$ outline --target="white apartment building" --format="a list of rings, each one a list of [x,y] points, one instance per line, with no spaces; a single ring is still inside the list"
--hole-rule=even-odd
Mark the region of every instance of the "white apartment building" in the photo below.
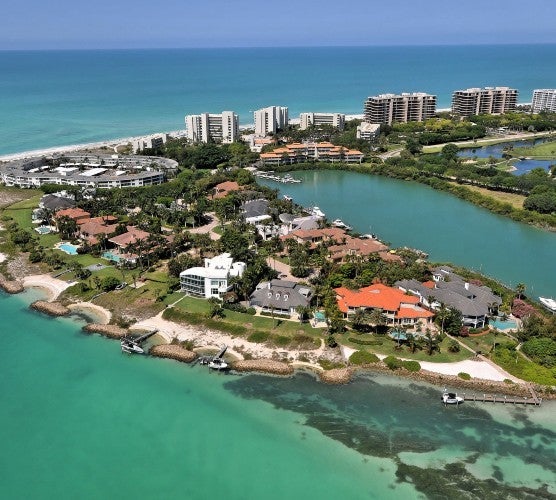
[[[390,94],[383,94],[367,98],[364,105],[364,121],[370,123],[386,124],[390,125],[394,122],[399,122],[404,123],[412,121],[419,122],[426,120],[434,116],[436,112],[436,96],[421,92],[414,93]]]
[[[132,142],[133,152],[135,154],[144,150],[145,149],[150,149],[154,148],[159,147],[166,143],[168,139],[168,134],[157,134],[143,137],[142,137]]]
[[[288,124],[288,108],[279,106],[271,106],[266,108],[260,109],[254,112],[255,135],[264,137],[271,133],[275,134],[280,129],[285,129]]]
[[[185,118],[186,132],[186,136],[190,141],[207,143],[211,141],[217,142],[228,143],[236,142],[239,138],[239,122],[238,115],[231,111],[224,111],[220,114],[215,114],[203,113],[199,115],[187,115]]]
[[[532,113],[538,113],[542,111],[556,112],[556,89],[538,89],[533,91],[532,106]]]
[[[484,88],[472,88],[454,91],[452,98],[452,112],[461,116],[468,116],[482,114],[503,114],[515,110],[518,94],[518,90],[507,87],[486,87]]]
[[[337,113],[323,113],[308,112],[300,114],[300,129],[305,130],[311,126],[320,127],[318,126],[328,125],[343,130],[345,123],[345,114]]]
[[[225,293],[230,289],[228,282],[231,277],[241,277],[246,267],[245,263],[241,262],[234,262],[229,253],[224,253],[211,259],[205,258],[204,263],[204,267],[196,267],[185,270],[180,273],[180,279],[181,291],[194,296],[206,298],[222,298]]]
[[[357,126],[356,133],[356,138],[368,141],[372,141],[376,139],[379,135],[380,131],[380,124],[376,123],[371,123],[363,122]]]

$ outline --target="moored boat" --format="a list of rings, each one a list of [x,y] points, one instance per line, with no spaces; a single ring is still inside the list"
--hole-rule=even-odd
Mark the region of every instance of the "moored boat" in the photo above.
[[[352,229],[352,227],[343,222],[341,219],[335,219],[332,223],[333,226],[343,229],[350,230]]]
[[[556,313],[556,300],[555,300],[551,298],[539,297],[539,300],[543,306],[544,306],[553,313]]]
[[[228,364],[224,359],[220,358],[214,358],[213,360],[208,363],[209,368],[213,369],[214,370],[220,370],[220,371],[229,369],[228,368]]]
[[[444,391],[441,397],[442,402],[446,405],[450,404],[454,404],[458,405],[464,402],[464,398],[461,396],[459,396],[455,393],[449,392],[445,388]]]
[[[136,342],[128,338],[123,338],[121,341],[121,346],[122,352],[123,352],[131,354],[144,354],[144,349]]]

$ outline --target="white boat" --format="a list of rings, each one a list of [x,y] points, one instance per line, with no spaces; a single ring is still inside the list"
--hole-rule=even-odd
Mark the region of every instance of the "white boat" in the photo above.
[[[375,234],[367,233],[360,236],[361,239],[377,239],[376,235]]]
[[[352,227],[343,222],[341,219],[334,219],[336,220],[332,221],[332,225],[336,227],[348,230],[351,230],[352,228]]]
[[[138,343],[133,341],[125,338],[121,340],[121,346],[122,352],[133,354],[144,354],[144,350]]]
[[[540,302],[549,310],[554,313],[556,313],[556,300],[555,300],[551,298],[539,297]]]
[[[445,388],[441,398],[442,402],[446,405],[450,404],[454,404],[458,405],[464,402],[464,398],[462,396],[458,396],[456,393],[448,392]]]
[[[315,217],[322,218],[326,217],[325,216],[325,213],[317,206],[312,206],[314,207],[309,207],[307,210],[309,214]]]
[[[293,199],[292,197],[284,194],[283,197],[284,200],[287,201],[292,201]]]
[[[216,357],[211,361],[208,364],[209,368],[213,369],[214,370],[224,370],[228,369],[228,365],[224,359]]]

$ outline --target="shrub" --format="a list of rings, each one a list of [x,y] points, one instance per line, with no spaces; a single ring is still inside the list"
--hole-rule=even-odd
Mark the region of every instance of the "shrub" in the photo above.
[[[387,356],[383,361],[389,369],[393,371],[398,369],[402,367],[403,365],[402,361],[399,359],[393,356]]]
[[[338,345],[333,335],[328,335],[327,339],[326,340],[326,345],[331,348],[335,348]]]
[[[100,287],[103,291],[107,292],[115,289],[120,283],[119,279],[113,276],[105,276],[101,281]]]
[[[463,372],[459,372],[461,373],[458,373],[458,377],[464,380],[469,380],[471,379],[471,375],[467,373]]]
[[[290,342],[291,338],[287,336],[283,335],[277,335],[273,337],[273,343],[278,346],[284,347],[290,344]]]
[[[245,312],[250,315],[255,315],[256,313],[256,309],[252,307],[248,307],[250,308],[247,308]]]
[[[515,383],[510,379],[505,378],[503,382],[506,384],[511,385]]]
[[[402,364],[403,368],[411,372],[417,372],[421,370],[421,368],[420,364],[416,361],[403,361]]]
[[[360,345],[370,345],[368,346],[375,345],[382,345],[384,341],[380,340],[366,340],[354,337],[349,337],[348,340],[353,343]]]
[[[376,363],[380,361],[378,357],[373,353],[368,352],[359,350],[354,352],[349,358],[349,362],[355,365],[362,365]]]
[[[340,368],[344,366],[342,363],[334,362],[327,359],[320,359],[319,358],[318,363],[324,370],[329,370],[337,368]]]
[[[267,341],[269,339],[270,335],[269,333],[262,331],[256,331],[254,332],[248,336],[247,340],[251,342],[258,343],[263,343]]]

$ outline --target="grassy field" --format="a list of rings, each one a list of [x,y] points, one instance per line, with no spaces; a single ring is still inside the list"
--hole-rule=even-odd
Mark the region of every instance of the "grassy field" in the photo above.
[[[418,350],[414,353],[406,346],[402,345],[400,349],[397,348],[397,342],[386,336],[379,335],[359,334],[347,333],[338,340],[346,346],[361,350],[365,350],[376,354],[387,355],[419,361],[439,362],[440,363],[462,361],[474,357],[472,353],[462,348],[457,353],[453,353],[448,350],[451,339],[445,338],[440,345],[440,352],[437,351],[430,356],[425,349]],[[349,337],[352,337],[364,340],[372,340],[383,341],[382,345],[372,345],[366,346],[348,341]]]
[[[494,191],[484,188],[470,185],[466,185],[465,188],[472,190],[501,202],[507,203],[511,204],[514,208],[523,209],[523,203],[526,197],[525,196],[513,193],[508,193],[500,191]],[[456,185],[456,183],[450,183]]]
[[[540,159],[556,159],[556,139],[551,141],[542,143],[534,146],[528,147],[517,147],[511,152],[512,156],[517,157],[532,157]]]

